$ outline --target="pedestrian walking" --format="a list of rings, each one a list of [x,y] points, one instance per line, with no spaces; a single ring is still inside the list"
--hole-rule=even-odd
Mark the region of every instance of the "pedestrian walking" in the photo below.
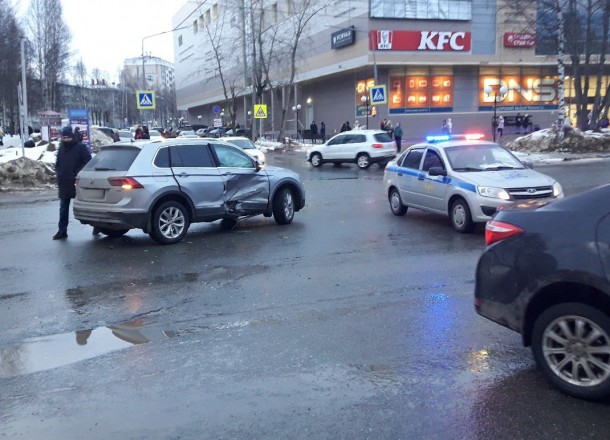
[[[447,130],[447,134],[451,135],[452,133],[452,122],[451,118],[447,118],[446,124]]]
[[[62,137],[57,155],[55,168],[58,188],[58,196],[60,200],[60,207],[58,227],[57,233],[53,236],[53,240],[64,239],[68,237],[67,230],[69,219],[70,207],[71,199],[75,198],[76,194],[75,184],[77,174],[85,165],[91,159],[91,155],[86,145],[76,140],[72,129],[69,125],[62,129]]]
[[[443,119],[441,127],[441,132],[444,134],[448,134],[447,121],[446,119]]]
[[[310,131],[312,142],[316,142],[317,136],[318,138],[318,127],[314,120],[310,125]]]
[[[80,130],[80,126],[79,128],[78,126],[74,128],[74,137],[77,142],[82,142],[83,140],[83,135],[81,131]]]
[[[401,145],[403,133],[402,127],[401,127],[400,123],[397,123],[395,128],[394,131],[394,139],[396,143],[397,151],[398,152],[402,151],[401,150]]]
[[[526,114],[523,119],[523,123],[522,121],[523,126],[524,134],[527,134],[528,132],[528,128],[530,125],[530,116],[527,114]]]
[[[501,114],[498,119],[497,132],[498,132],[500,137],[502,138],[505,125],[505,121],[503,116]]]
[[[326,131],[326,127],[324,122],[322,121],[320,124],[320,137],[323,144],[325,141]]]
[[[516,133],[519,134],[521,133],[521,129],[523,121],[523,119],[519,112],[518,112],[515,118],[515,121]]]

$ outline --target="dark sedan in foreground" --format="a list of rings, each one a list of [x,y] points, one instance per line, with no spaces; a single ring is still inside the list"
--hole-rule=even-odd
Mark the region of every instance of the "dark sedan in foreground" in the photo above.
[[[520,333],[525,346],[530,346],[537,364],[549,380],[562,391],[579,398],[598,399],[610,397],[610,184],[583,193],[549,203],[534,201],[499,210],[486,227],[486,248],[479,260],[476,271],[475,306],[478,314]]]

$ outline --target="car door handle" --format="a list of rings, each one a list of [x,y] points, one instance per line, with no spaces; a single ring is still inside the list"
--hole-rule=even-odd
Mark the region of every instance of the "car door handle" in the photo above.
[[[401,176],[403,176],[403,174],[399,172],[399,173],[396,174],[400,177]]]
[[[423,180],[425,179],[425,175],[421,174],[417,176],[418,180]]]
[[[188,177],[189,175],[189,174],[185,172],[182,172],[176,175],[178,177]]]

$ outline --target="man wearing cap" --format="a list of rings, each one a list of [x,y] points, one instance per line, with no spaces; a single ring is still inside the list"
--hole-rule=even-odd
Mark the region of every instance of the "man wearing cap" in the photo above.
[[[64,239],[68,237],[67,230],[69,219],[69,212],[71,199],[75,198],[76,194],[75,185],[77,174],[85,165],[91,159],[91,155],[86,145],[76,139],[71,127],[67,126],[62,129],[62,138],[57,155],[56,164],[55,168],[58,187],[58,196],[60,200],[60,211],[58,227],[58,232],[53,236],[53,240]]]

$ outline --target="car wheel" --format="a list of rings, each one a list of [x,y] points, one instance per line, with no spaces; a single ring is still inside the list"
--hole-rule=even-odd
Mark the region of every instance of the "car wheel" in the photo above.
[[[318,167],[322,165],[322,156],[318,153],[314,153],[310,158],[312,166],[317,167]]]
[[[371,163],[370,162],[370,158],[367,154],[363,153],[357,156],[357,162],[356,160],[357,166],[361,169],[365,169],[369,167]]]
[[[292,222],[294,215],[294,197],[292,191],[288,188],[283,188],[277,192],[273,200],[273,213],[276,223],[282,225],[288,224]]]
[[[112,238],[118,238],[126,234],[129,230],[130,229],[112,230],[114,229],[101,228],[97,228],[100,233]]]
[[[542,313],[535,321],[532,334],[532,351],[537,364],[549,380],[562,391],[575,397],[587,399],[600,399],[610,396],[610,316],[588,305],[579,303],[565,303],[553,306]]]
[[[403,216],[407,213],[408,207],[403,204],[399,192],[396,188],[391,188],[389,195],[389,201],[391,210],[394,215],[399,216]]]
[[[152,228],[150,234],[151,238],[161,244],[173,244],[181,241],[187,233],[189,225],[188,215],[185,208],[181,203],[174,201],[167,201],[159,206],[154,212],[153,217]]]
[[[234,217],[226,217],[221,220],[221,229],[225,231],[229,231],[233,229],[237,224],[238,223],[238,219]]]
[[[468,233],[473,231],[475,225],[473,221],[470,209],[467,203],[464,199],[457,199],[452,205],[450,213],[450,218],[453,228],[457,231],[461,233]]]

